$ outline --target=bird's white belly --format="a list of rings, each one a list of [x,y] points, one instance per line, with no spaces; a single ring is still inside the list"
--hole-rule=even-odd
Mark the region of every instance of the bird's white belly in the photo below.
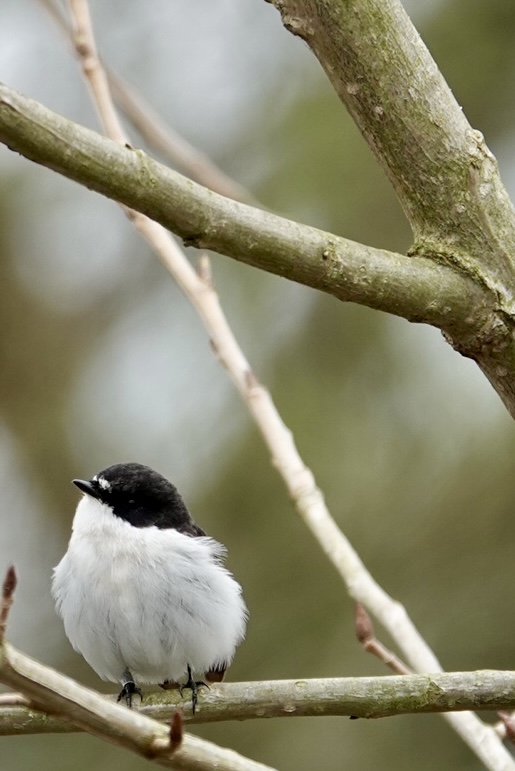
[[[188,664],[195,672],[202,674],[218,663],[231,661],[236,647],[244,635],[246,612],[239,585],[216,559],[221,547],[209,538],[192,538],[172,530],[136,529],[122,521],[113,523],[117,530],[72,537],[67,554],[54,571],[53,591],[70,641],[102,679],[120,683],[125,669],[129,669],[136,682],[157,684],[167,680],[186,681]],[[99,557],[110,553],[110,560]]]

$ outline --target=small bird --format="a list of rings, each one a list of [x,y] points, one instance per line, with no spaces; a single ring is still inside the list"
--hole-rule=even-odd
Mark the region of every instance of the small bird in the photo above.
[[[84,494],[77,506],[67,552],[53,573],[52,592],[68,638],[73,647],[102,679],[122,684],[118,700],[124,699],[130,708],[134,694],[143,697],[138,684],[158,684],[165,687],[191,688],[193,713],[196,707],[198,686],[222,680],[238,645],[244,638],[248,613],[239,584],[222,564],[226,548],[210,537],[195,523],[175,486],[153,469],[138,463],[118,463],[101,471],[89,481],[77,479],[72,481]]]

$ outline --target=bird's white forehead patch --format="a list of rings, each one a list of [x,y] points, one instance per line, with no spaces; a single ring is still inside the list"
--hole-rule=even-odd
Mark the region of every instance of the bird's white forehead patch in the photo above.
[[[107,490],[111,488],[111,486],[110,482],[103,477],[102,476],[98,477],[96,475],[92,478],[99,483],[99,485],[102,489]]]

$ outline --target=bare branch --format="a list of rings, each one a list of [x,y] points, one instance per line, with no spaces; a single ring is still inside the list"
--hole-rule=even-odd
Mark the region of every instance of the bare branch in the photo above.
[[[379,658],[383,663],[395,672],[401,675],[406,675],[411,674],[413,670],[408,667],[391,651],[387,648],[376,638],[373,625],[370,617],[361,603],[356,603],[355,614],[355,621],[356,633],[358,640],[365,650]]]
[[[414,232],[415,243],[410,252],[415,255],[426,255],[439,262],[454,266],[495,295],[498,311],[475,339],[448,331],[449,340],[458,351],[476,361],[504,402],[511,414],[515,418],[515,356],[514,333],[515,311],[515,211],[499,174],[496,160],[486,145],[480,132],[473,130],[399,0],[355,0],[351,3],[332,0],[271,0],[281,13],[285,27],[306,41],[316,55],[338,94],[388,175],[403,206]]]
[[[496,162],[479,132],[473,130],[445,80],[399,0],[353,0],[352,4],[329,0],[271,0],[281,13],[285,27],[305,40],[319,60],[334,88],[391,180],[414,231],[417,251],[436,254],[448,252],[448,258],[469,272],[487,267],[490,286],[499,288],[511,285],[515,259],[515,215],[512,204],[499,176]]]
[[[73,40],[85,77],[86,82],[90,89],[93,103],[99,105],[98,112],[105,133],[114,140],[122,144],[126,142],[125,134],[111,100],[109,85],[104,71],[99,63],[95,40],[93,34],[88,4],[80,0],[67,0],[70,7],[73,29]]]
[[[268,767],[245,758],[234,752],[187,734],[179,742],[179,718],[174,718],[172,729],[141,713],[129,709],[101,696],[59,673],[24,655],[4,641],[0,646],[0,682],[17,689],[27,696],[36,709],[54,716],[54,718],[40,717],[33,711],[21,708],[28,725],[32,724],[37,732],[47,732],[49,727],[67,723],[110,742],[125,747],[163,767],[196,771],[212,771],[214,766],[224,771],[271,771]],[[2,708],[10,715],[20,714],[20,708]],[[171,719],[177,707],[168,710],[167,720]],[[64,730],[72,730],[63,725]]]
[[[197,184],[155,161],[144,153],[118,144],[72,122],[2,84],[0,88],[0,141],[26,157],[148,216],[179,235],[187,245],[214,250],[241,261],[331,294],[341,300],[356,302],[416,321],[432,324],[459,338],[470,338],[479,334],[490,318],[495,318],[496,304],[471,280],[449,268],[422,257],[410,257],[366,246],[225,198]]]
[[[427,675],[291,680],[219,684],[203,692],[195,716],[176,690],[146,696],[145,705],[137,711],[118,705],[114,696],[101,696],[28,657],[6,644],[0,659],[0,681],[23,690],[37,708],[48,713],[38,712],[35,707],[0,705],[0,735],[70,732],[76,730],[85,730],[143,754],[150,752],[148,747],[163,747],[167,753],[166,736],[175,748],[189,741],[183,731],[183,722],[199,724],[233,720],[250,720],[276,717],[337,716],[379,718],[402,715],[469,710],[503,710],[515,707],[515,672],[485,670],[473,672],[438,673]],[[168,722],[168,728],[160,723],[157,734],[155,720]]]

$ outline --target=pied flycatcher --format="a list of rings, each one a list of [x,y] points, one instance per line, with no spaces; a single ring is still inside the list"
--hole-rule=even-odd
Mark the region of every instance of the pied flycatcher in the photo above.
[[[121,463],[110,466],[87,481],[77,479],[72,481],[84,494],[77,507],[67,552],[54,571],[52,589],[58,613],[63,620],[66,634],[73,646],[102,679],[120,683],[122,687],[117,701],[124,698],[130,708],[134,694],[141,696],[140,683],[192,689],[193,713],[197,703],[197,688],[201,683],[221,681],[238,645],[244,639],[247,613],[240,586],[222,563],[226,548],[210,537],[194,522],[176,487],[155,470],[137,463]]]

